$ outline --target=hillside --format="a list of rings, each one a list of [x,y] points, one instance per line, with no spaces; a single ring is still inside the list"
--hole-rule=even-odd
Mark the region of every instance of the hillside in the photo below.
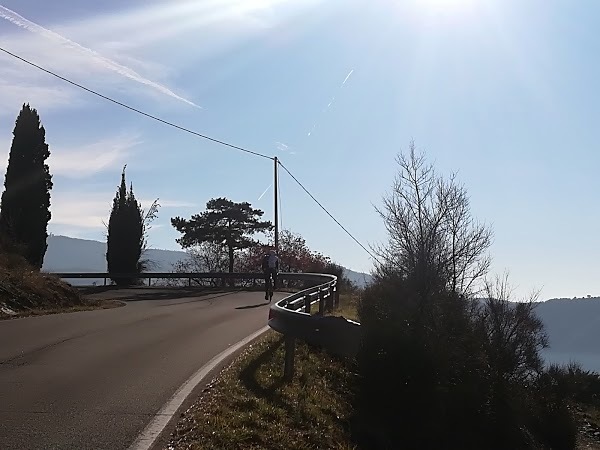
[[[48,239],[48,248],[44,259],[43,270],[49,272],[106,272],[106,243],[93,240],[87,240],[63,236],[51,235]],[[174,263],[187,258],[186,252],[155,249],[150,249],[147,253],[147,257],[154,262],[153,272],[170,272]]]
[[[106,244],[102,242],[55,235],[50,235],[48,239],[48,247],[42,270],[49,272],[106,272],[106,267],[105,255],[106,251]],[[177,251],[157,249],[150,249],[145,256],[154,263],[151,272],[171,272],[174,264],[188,257],[184,251]],[[361,287],[371,281],[371,275],[345,269],[345,275],[354,283]]]
[[[584,299],[553,299],[540,303],[536,311],[545,324],[550,340],[550,347],[544,353],[548,361],[563,363],[567,363],[572,360],[580,363],[588,370],[600,371],[600,320],[600,298],[586,298]]]

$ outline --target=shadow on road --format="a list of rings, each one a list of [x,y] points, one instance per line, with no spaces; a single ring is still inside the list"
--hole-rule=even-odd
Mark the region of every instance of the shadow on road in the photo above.
[[[183,291],[175,290],[176,291],[164,292],[155,292],[133,293],[131,295],[124,297],[119,297],[119,299],[131,302],[141,301],[164,300],[170,300],[186,298],[196,298],[188,303],[213,299],[231,295],[237,292],[212,292],[187,290]],[[180,304],[185,302],[181,302]]]
[[[167,307],[171,306],[187,304],[199,302],[204,302],[210,300],[216,299],[222,297],[228,296],[235,293],[236,292],[226,292],[228,293],[224,293],[212,295],[205,294],[204,296],[195,296],[199,298],[196,298],[191,300],[179,302],[171,304],[160,305],[163,307]],[[180,297],[173,297],[176,298],[182,298]],[[156,299],[151,299],[154,300]]]
[[[225,291],[221,289],[176,288],[151,287],[118,288],[112,287],[88,287],[79,289],[82,295],[97,300],[121,300],[130,302],[156,300],[167,300],[189,298],[198,298],[193,301],[206,300],[223,296],[230,295],[240,292],[236,290],[230,291]]]
[[[265,302],[258,304],[251,305],[245,306],[236,307],[235,309],[238,310],[244,310],[257,308],[262,307],[268,304],[270,304],[269,303],[265,301]]]
[[[114,291],[119,289],[118,287],[114,286],[72,286],[76,289],[83,295],[87,295],[103,293],[109,291]]]

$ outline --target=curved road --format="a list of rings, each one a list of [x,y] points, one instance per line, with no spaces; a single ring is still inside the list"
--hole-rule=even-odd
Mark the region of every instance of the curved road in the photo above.
[[[212,294],[200,297],[190,292],[179,293],[177,299],[168,299],[166,291],[136,290],[135,301],[128,301],[127,306],[108,310],[83,312],[4,321],[0,321],[0,448],[4,450],[25,449],[127,449],[179,387],[202,366],[222,351],[266,325],[268,306],[261,293]],[[120,291],[121,298],[132,292]],[[119,291],[110,295],[118,299]]]

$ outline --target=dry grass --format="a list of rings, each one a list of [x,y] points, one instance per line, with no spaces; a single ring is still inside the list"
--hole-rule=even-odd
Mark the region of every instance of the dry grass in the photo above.
[[[347,319],[358,321],[358,314],[357,310],[358,308],[359,296],[356,294],[349,294],[340,296],[340,304],[337,310],[332,313],[337,316],[342,316]]]
[[[323,352],[299,343],[296,354],[296,376],[290,384],[283,383],[284,346],[282,336],[270,331],[267,336],[250,347],[210,385],[191,408],[183,414],[166,448],[170,450],[230,449],[234,450],[249,449],[356,449],[350,437],[350,421],[353,414],[351,401],[356,375],[351,364],[332,357]],[[575,408],[579,432],[577,449],[600,449],[600,410],[580,405]],[[358,296],[347,295],[340,298],[340,308],[333,313],[357,321]]]
[[[119,302],[90,301],[83,298],[78,290],[54,276],[42,273],[30,267],[21,257],[3,252],[0,256],[0,319],[64,312],[69,312],[102,308],[111,308],[122,304]]]
[[[290,384],[283,383],[284,347],[282,336],[271,331],[267,336],[246,350],[233,365],[221,373],[210,389],[184,414],[171,438],[168,449],[303,449],[354,449],[349,437],[349,421],[352,414],[351,397],[355,376],[348,363],[299,343],[296,352],[296,376]]]
[[[600,449],[600,409],[583,405],[577,405],[574,409],[575,416],[577,420],[579,433],[577,449]]]

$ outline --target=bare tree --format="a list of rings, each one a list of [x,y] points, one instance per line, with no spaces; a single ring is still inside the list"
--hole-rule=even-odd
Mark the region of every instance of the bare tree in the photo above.
[[[150,248],[148,239],[149,237],[149,232],[152,227],[152,222],[157,219],[160,206],[158,197],[153,202],[146,212],[146,210],[142,210],[142,228],[141,251],[142,258],[138,261],[138,266],[141,272],[155,269],[157,265],[155,261],[153,261],[146,257],[147,253]]]
[[[380,257],[374,281],[361,295],[359,306],[362,339],[356,365],[360,374],[355,402],[360,425],[366,427],[365,444],[379,437],[387,439],[385,447],[448,448],[524,448],[535,440],[548,448],[571,448],[577,434],[564,399],[553,394],[553,387],[545,387],[544,370],[540,353],[549,343],[542,323],[535,313],[535,295],[521,302],[514,302],[506,277],[490,282],[484,279],[490,267],[488,252],[492,238],[490,229],[472,218],[466,189],[456,182],[456,176],[440,177],[411,144],[409,153],[398,157],[399,170],[391,192],[384,197],[383,206],[378,210],[388,231],[389,241],[376,251]],[[477,298],[482,292],[485,298]]]
[[[485,333],[486,351],[492,372],[492,377],[498,381],[523,384],[531,381],[537,377],[543,368],[543,361],[539,353],[548,346],[548,338],[542,321],[534,311],[539,293],[534,292],[527,298],[521,301],[512,301],[513,291],[508,282],[508,274],[502,277],[496,277],[494,281],[486,280],[484,290],[486,298],[479,311],[479,320]]]
[[[375,249],[382,260],[379,270],[385,273],[391,271],[415,282],[421,294],[426,295],[434,290],[448,289],[457,294],[470,294],[489,269],[490,261],[487,251],[491,245],[492,233],[488,227],[475,221],[471,214],[468,196],[464,187],[457,183],[454,173],[446,180],[435,172],[433,165],[427,163],[424,155],[416,153],[414,142],[410,142],[409,155],[400,154],[397,159],[399,170],[391,191],[383,200],[383,207],[377,209],[385,224],[389,237],[388,245]]]
[[[174,264],[173,271],[179,273],[215,273],[227,271],[229,261],[227,252],[224,246],[213,243],[205,242],[187,250],[187,258]],[[195,280],[196,285],[203,285],[207,282],[211,285],[215,286],[220,284],[214,280]]]
[[[227,253],[222,245],[210,243],[203,243],[187,250],[188,258],[177,263],[175,267],[175,272],[198,272],[200,273],[225,272],[228,266],[228,258]]]

